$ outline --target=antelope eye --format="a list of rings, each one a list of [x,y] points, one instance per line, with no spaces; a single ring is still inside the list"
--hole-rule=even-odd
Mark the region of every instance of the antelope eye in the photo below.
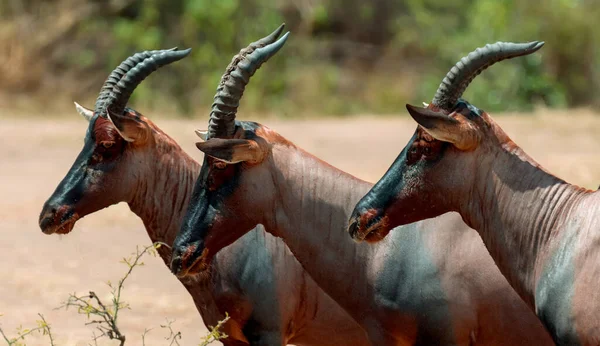
[[[217,169],[222,170],[226,168],[227,166],[228,165],[224,162],[220,161],[216,161],[213,166]]]
[[[114,144],[114,142],[112,141],[102,141],[101,144],[104,148],[108,149],[112,147]]]

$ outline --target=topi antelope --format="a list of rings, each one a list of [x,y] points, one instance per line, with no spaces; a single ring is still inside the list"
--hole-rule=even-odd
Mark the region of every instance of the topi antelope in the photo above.
[[[429,218],[451,211],[458,211],[466,223],[478,231],[495,262],[509,282],[539,317],[558,344],[600,345],[600,250],[596,247],[600,242],[600,194],[570,184],[550,174],[516,145],[488,114],[459,98],[473,78],[486,68],[501,60],[533,53],[543,46],[543,41],[523,44],[498,43],[475,50],[453,67],[441,84],[431,104],[423,108],[406,105],[409,113],[419,125],[415,133],[388,171],[358,203],[350,219],[349,233],[357,240],[370,239],[372,234],[385,235],[394,227]]]
[[[127,60],[111,74],[99,95],[94,112],[77,105],[78,111],[90,122],[83,149],[70,171],[44,206],[40,219],[40,226],[45,233],[69,233],[78,219],[120,201],[127,202],[133,212],[142,219],[151,241],[172,244],[178,230],[201,166],[185,153],[175,141],[149,120],[132,109],[110,107],[110,120],[103,115],[107,105],[126,104],[128,96],[139,82],[149,73],[152,59],[160,65],[172,58],[180,58],[188,53],[162,51],[137,54]],[[282,241],[265,233],[261,225],[221,252],[201,280],[180,280],[193,298],[206,326],[215,325],[228,312],[231,318],[223,330],[230,337],[222,342],[226,345],[281,345],[289,342],[298,345],[368,345],[365,333],[343,309],[321,290],[305,272]],[[163,246],[158,251],[166,264],[170,259],[170,252]],[[123,90],[113,101],[107,101],[111,91],[117,92],[114,84]],[[273,41],[271,36],[259,45]]]
[[[280,48],[281,41],[260,50],[243,50],[227,68],[218,87],[207,131],[198,134],[207,141],[197,143],[197,147],[206,154],[181,230],[174,243],[171,270],[179,277],[191,276],[211,264],[223,248],[245,234],[258,224],[277,237],[281,237],[314,280],[366,330],[372,345],[436,344],[441,345],[541,345],[553,343],[539,321],[511,288],[495,266],[476,233],[464,225],[456,213],[408,226],[377,245],[355,244],[345,233],[346,221],[353,206],[371,185],[331,166],[299,148],[269,128],[253,122],[236,122],[235,117],[241,96],[250,78],[265,60]],[[380,240],[375,233],[371,241]]]

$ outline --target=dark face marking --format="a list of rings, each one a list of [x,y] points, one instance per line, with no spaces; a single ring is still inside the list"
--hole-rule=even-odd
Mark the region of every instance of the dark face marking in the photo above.
[[[351,216],[348,231],[353,239],[360,241],[369,239],[369,234],[374,233],[385,236],[392,228],[440,215],[451,210],[443,191],[434,182],[446,179],[444,170],[441,163],[449,150],[453,149],[451,144],[435,139],[419,126],[408,143],[385,174],[357,204]],[[480,118],[481,110],[460,99],[455,110],[471,119]]]
[[[240,194],[236,194],[240,188],[240,182],[245,171],[253,167],[249,164],[244,162],[229,164],[206,155],[187,210],[180,230],[173,244],[173,251],[171,263],[171,271],[180,277],[196,274],[208,268],[211,259],[219,250],[232,243],[256,226],[256,222],[249,219],[243,209],[244,201],[238,199]],[[243,137],[247,139],[257,138],[252,123],[237,123],[245,129]]]
[[[70,169],[51,196],[45,203],[40,214],[39,223],[41,229],[45,234],[59,233],[63,234],[71,231],[76,221],[82,217],[117,202],[111,199],[110,188],[119,177],[111,177],[111,173],[115,170],[121,156],[126,147],[126,143],[118,134],[110,122],[106,119],[95,116],[90,122],[84,141],[84,146]]]
[[[394,227],[427,218],[443,210],[440,205],[433,205],[435,191],[427,180],[427,172],[435,169],[436,164],[443,155],[449,144],[434,139],[421,129],[417,129],[407,145],[402,151],[385,174],[361,200],[356,205],[350,219],[349,233],[356,240],[366,240],[370,233],[375,232],[386,234]]]

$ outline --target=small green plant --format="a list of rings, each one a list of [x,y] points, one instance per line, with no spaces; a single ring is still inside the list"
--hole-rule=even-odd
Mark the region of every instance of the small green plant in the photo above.
[[[205,346],[211,344],[211,343],[228,337],[228,335],[220,331],[223,326],[230,318],[228,314],[226,312],[226,317],[222,320],[218,322],[217,326],[212,326],[209,328],[210,330],[209,334],[208,334],[203,338],[201,344],[200,342],[200,346]]]
[[[24,346],[25,344],[24,339],[28,336],[32,334],[37,333],[48,336],[49,340],[51,346],[55,346],[54,341],[50,326],[45,319],[43,315],[38,313],[40,319],[36,321],[38,326],[26,329],[21,327],[17,328],[17,335],[14,337],[9,337],[5,334],[4,330],[0,327],[0,333],[7,345],[12,346]]]
[[[157,251],[164,243],[157,243],[144,247],[136,247],[136,251],[121,261],[129,268],[116,285],[110,282],[106,282],[110,290],[110,303],[104,303],[94,291],[90,291],[85,295],[70,294],[68,298],[58,309],[76,308],[78,314],[86,316],[87,320],[86,325],[91,325],[95,327],[91,341],[93,345],[97,345],[97,340],[103,338],[119,341],[119,345],[123,346],[127,338],[118,325],[120,311],[124,309],[130,309],[130,305],[122,300],[122,294],[125,282],[136,267],[143,266],[142,257],[147,254],[157,257]],[[39,333],[48,337],[51,346],[55,345],[50,325],[42,314],[38,314],[40,318],[36,327],[27,329],[20,327],[16,330],[17,335],[13,337],[8,337],[0,326],[0,334],[8,346],[26,346],[25,338],[35,333]],[[206,346],[216,341],[229,337],[219,329],[230,319],[227,313],[225,318],[218,322],[217,326],[210,327],[210,332],[201,339],[200,346]],[[174,320],[166,320],[166,324],[160,325],[160,329],[166,330],[169,334],[165,338],[169,346],[175,345],[180,346],[181,332],[173,329]],[[146,328],[142,336],[142,345],[145,345],[145,338],[148,333],[157,328]]]
[[[70,295],[65,303],[59,307],[67,309],[71,307],[76,308],[78,313],[86,316],[88,320],[87,325],[94,325],[100,334],[98,335],[93,335],[94,341],[105,336],[112,340],[119,340],[121,346],[125,344],[126,337],[121,331],[118,324],[118,319],[120,310],[125,309],[130,309],[129,305],[121,300],[121,295],[125,281],[129,278],[134,268],[145,265],[140,259],[147,253],[156,256],[156,250],[162,245],[158,244],[152,244],[141,249],[136,246],[136,252],[129,257],[123,258],[122,263],[126,264],[128,269],[123,277],[115,285],[109,281],[107,284],[111,290],[111,304],[104,304],[95,292],[91,291],[86,295],[79,296],[74,293]]]

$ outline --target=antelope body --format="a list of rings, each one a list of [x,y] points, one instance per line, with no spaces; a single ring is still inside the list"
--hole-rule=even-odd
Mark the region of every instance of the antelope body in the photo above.
[[[375,245],[356,244],[345,233],[346,221],[355,203],[372,185],[335,168],[307,153],[267,127],[251,122],[235,122],[235,115],[239,100],[250,77],[262,63],[279,50],[285,41],[284,37],[260,50],[243,50],[228,67],[217,90],[208,132],[199,134],[209,140],[196,144],[206,156],[179,234],[174,242],[171,269],[179,277],[193,276],[211,264],[223,248],[245,234],[258,224],[263,224],[268,232],[282,238],[311,277],[365,329],[373,345],[435,344],[440,345],[509,345],[552,344],[551,339],[535,316],[511,288],[494,265],[476,233],[464,225],[455,213],[407,226]],[[367,241],[380,240],[383,234],[371,233]]]
[[[449,211],[457,211],[467,223],[478,232],[500,270],[523,299],[538,316],[559,345],[600,345],[600,194],[568,183],[550,174],[516,145],[488,114],[459,98],[473,77],[497,61],[534,52],[542,46],[541,41],[527,44],[499,43],[478,49],[464,58],[448,73],[430,105],[424,108],[407,105],[408,111],[419,125],[413,137],[385,175],[357,204],[351,218],[350,234],[360,241],[373,232],[386,234],[393,227],[436,216]]]
[[[132,211],[142,219],[151,241],[172,244],[191,196],[201,166],[185,153],[176,142],[149,120],[131,109],[114,110],[114,103],[119,100],[124,106],[127,101],[117,94],[114,101],[101,92],[98,98],[96,113],[77,105],[77,110],[90,121],[83,149],[69,172],[45,204],[40,216],[40,226],[45,233],[67,233],[71,231],[77,219],[121,201],[127,202]],[[303,270],[282,241],[265,233],[260,225],[238,241],[222,250],[200,279],[182,279],[181,281],[193,298],[206,326],[215,326],[228,312],[231,318],[223,330],[230,337],[222,342],[226,345],[281,345],[289,343],[300,345],[368,345],[364,331],[330,297],[325,294]],[[132,65],[144,70],[144,62],[133,59],[128,61],[109,77],[107,84],[125,79],[142,80],[132,72]],[[170,251],[161,246],[159,253],[166,264],[170,262]],[[121,89],[130,94],[135,86],[124,84]],[[111,104],[110,120],[101,113]],[[157,60],[156,52],[150,52],[150,56]],[[114,85],[108,84],[102,90],[109,89]]]

